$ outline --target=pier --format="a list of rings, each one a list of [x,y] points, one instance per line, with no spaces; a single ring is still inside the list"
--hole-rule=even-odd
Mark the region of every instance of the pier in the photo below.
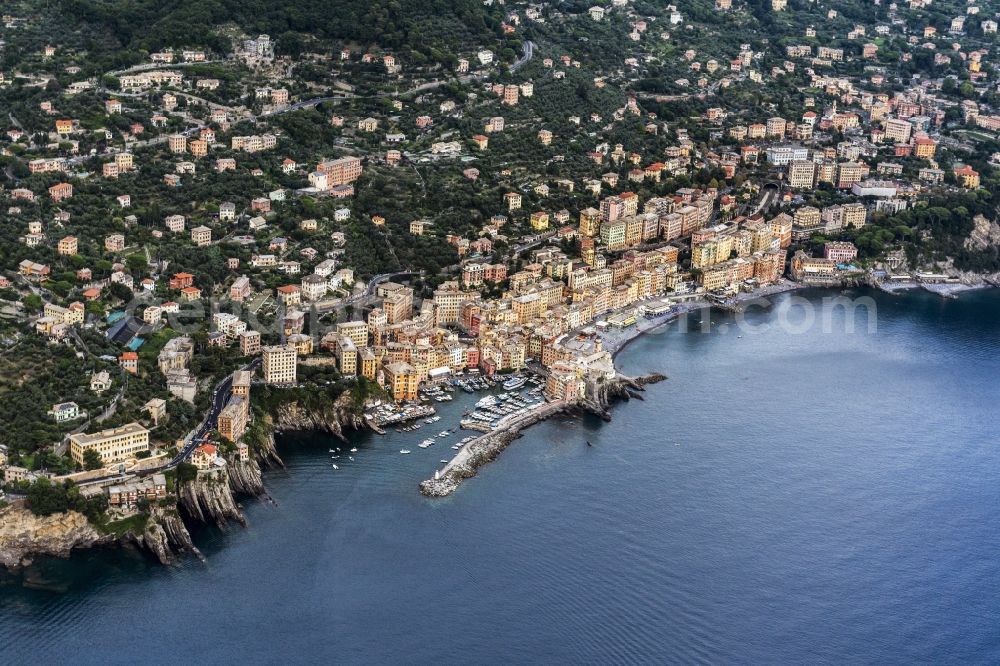
[[[425,495],[435,497],[444,497],[455,491],[464,479],[472,477],[482,465],[493,460],[510,442],[519,437],[521,431],[526,428],[566,409],[569,405],[564,400],[542,404],[525,414],[508,416],[501,420],[493,431],[473,440],[459,450],[447,465],[436,472],[434,478],[423,481],[420,485],[421,492]]]

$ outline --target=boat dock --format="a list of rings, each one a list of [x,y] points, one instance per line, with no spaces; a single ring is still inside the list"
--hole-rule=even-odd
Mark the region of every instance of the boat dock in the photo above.
[[[435,411],[434,407],[429,405],[419,405],[415,406],[407,407],[400,411],[389,411],[387,410],[377,411],[373,414],[366,415],[376,426],[383,427],[433,415]]]
[[[568,405],[564,400],[542,404],[524,414],[512,415],[501,419],[493,431],[476,438],[460,449],[447,465],[436,472],[434,478],[423,481],[420,485],[421,492],[425,495],[435,497],[447,496],[457,488],[464,479],[474,476],[480,466],[492,460],[512,441],[517,438],[522,430],[532,425],[566,409]]]

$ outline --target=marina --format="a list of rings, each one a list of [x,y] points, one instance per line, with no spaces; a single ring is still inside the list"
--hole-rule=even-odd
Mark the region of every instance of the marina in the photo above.
[[[473,443],[526,420],[537,420],[535,415],[546,406],[543,390],[544,378],[528,371],[499,377],[489,377],[473,373],[431,386],[421,387],[418,393],[419,400],[401,405],[394,405],[383,402],[374,403],[364,415],[376,434],[386,435],[380,426],[395,426],[392,430],[401,435],[420,432],[421,438],[405,441],[397,453],[406,456],[444,443],[449,446],[454,458],[438,460],[435,465],[445,465],[437,474],[449,469]],[[421,429],[438,426],[440,431],[427,433]],[[474,432],[456,439],[462,430]],[[340,448],[330,449],[330,454],[340,454]],[[454,407],[446,406],[456,400],[457,395],[458,399]],[[358,452],[355,446],[350,453]],[[335,461],[340,455],[332,455]]]

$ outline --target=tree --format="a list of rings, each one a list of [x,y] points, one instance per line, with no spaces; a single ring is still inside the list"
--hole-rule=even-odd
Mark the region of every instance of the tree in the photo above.
[[[103,467],[103,462],[99,453],[93,449],[88,449],[84,452],[83,459],[85,470],[95,470]]]
[[[183,462],[176,467],[177,477],[176,476],[178,489],[182,485],[196,479],[197,477],[197,467],[191,463]]]
[[[46,478],[39,478],[27,489],[27,504],[32,513],[39,516],[46,516],[66,511],[68,504],[65,487],[61,485],[54,485]]]

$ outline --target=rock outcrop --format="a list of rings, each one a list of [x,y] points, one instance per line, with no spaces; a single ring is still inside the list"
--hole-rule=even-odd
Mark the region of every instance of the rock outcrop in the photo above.
[[[214,523],[221,528],[230,522],[234,521],[246,527],[246,519],[236,502],[231,488],[229,476],[226,468],[199,472],[198,477],[194,480],[182,485],[178,492],[179,504],[182,509],[191,519],[204,524]]]
[[[32,563],[34,558],[41,556],[67,558],[74,549],[114,543],[114,536],[102,535],[91,525],[83,514],[73,511],[45,516],[36,516],[27,509],[17,504],[0,509],[0,564],[10,570],[17,570]]]
[[[251,459],[245,462],[239,460],[234,456],[228,462],[228,478],[230,488],[234,494],[258,497],[266,495],[266,491],[263,482],[262,471],[260,465],[256,459]]]
[[[130,543],[148,552],[162,565],[172,564],[180,554],[191,553],[200,559],[204,558],[193,542],[189,532],[175,509],[166,509],[158,507],[152,511],[142,533],[128,532],[119,540],[124,544]]]
[[[31,564],[38,557],[68,558],[73,550],[104,546],[131,545],[148,552],[162,564],[171,564],[180,553],[192,553],[201,559],[201,554],[195,546],[182,520],[174,509],[155,508],[141,533],[128,532],[120,537],[110,534],[101,534],[83,515],[73,510],[44,517],[36,516],[23,506],[10,506],[0,511],[0,565],[11,571],[17,571]]]
[[[337,400],[313,407],[304,407],[296,402],[289,402],[279,406],[272,417],[273,431],[314,431],[328,433],[346,442],[345,431],[359,430],[368,426],[361,411],[355,406],[350,392],[344,392]]]
[[[974,228],[964,242],[964,248],[971,250],[983,250],[993,246],[1000,246],[1000,224],[996,221],[987,220],[983,215],[977,215],[973,218]]]
[[[610,407],[615,401],[636,398],[642,399],[640,393],[644,391],[646,385],[657,383],[666,379],[664,375],[655,373],[634,378],[619,374],[611,380],[588,386],[587,397],[578,404],[583,410],[596,415],[606,421],[611,420]]]

